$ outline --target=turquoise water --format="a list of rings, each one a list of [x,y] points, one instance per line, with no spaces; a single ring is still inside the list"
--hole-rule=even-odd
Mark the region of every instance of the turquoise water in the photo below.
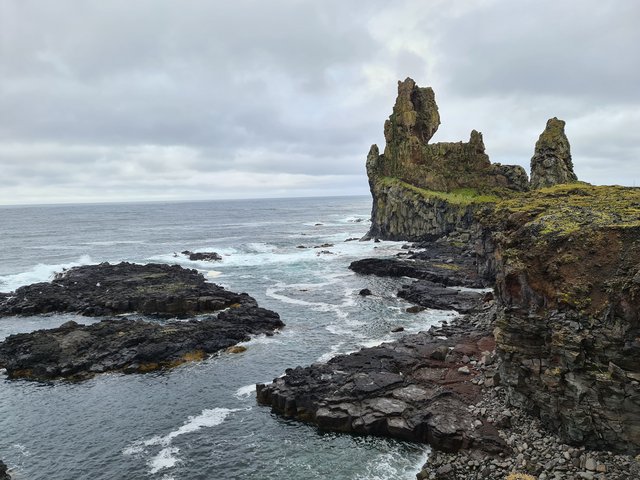
[[[413,479],[428,452],[425,446],[382,439],[333,434],[276,416],[255,402],[254,383],[269,382],[290,367],[326,360],[331,356],[396,338],[391,329],[401,325],[409,332],[418,331],[453,315],[449,312],[404,313],[407,304],[393,296],[397,288],[395,281],[355,275],[346,268],[353,259],[394,253],[400,250],[400,243],[343,241],[360,237],[369,229],[370,197],[316,198],[199,202],[26,207],[0,207],[1,236],[0,291],[10,291],[21,285],[49,279],[54,272],[73,265],[119,261],[176,263],[201,270],[210,280],[236,291],[244,291],[255,297],[262,306],[278,311],[287,326],[277,336],[251,339],[244,354],[223,354],[165,372],[142,375],[106,374],[82,383],[57,382],[46,385],[23,381],[9,381],[0,373],[0,458],[13,468],[15,479],[384,479]],[[70,315],[0,318],[0,339],[14,333],[57,326],[72,318],[84,324],[96,320]],[[185,250],[215,251],[224,256],[220,263],[193,262],[176,253]],[[361,288],[369,288],[377,295],[365,298],[357,294]],[[329,243],[332,247],[312,248]]]

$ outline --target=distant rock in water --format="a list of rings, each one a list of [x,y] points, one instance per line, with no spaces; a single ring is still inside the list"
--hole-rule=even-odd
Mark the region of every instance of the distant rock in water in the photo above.
[[[5,463],[1,461],[0,462],[0,480],[11,480],[11,478],[7,471],[8,469]]]
[[[76,267],[60,273],[50,283],[38,283],[18,288],[12,295],[0,294],[0,316],[17,315],[33,315],[49,313],[76,313],[89,316],[101,316],[137,312],[142,314],[164,316],[187,316],[221,310],[236,304],[241,304],[248,295],[230,292],[219,286],[209,282],[196,270],[183,268],[177,265],[153,264],[141,265],[123,262],[115,265],[106,263]]]
[[[218,314],[200,320],[160,322],[135,321],[124,318],[106,320],[86,326],[70,321],[57,328],[10,336],[0,344],[0,367],[5,368],[10,379],[23,378],[34,380],[47,380],[61,378],[80,380],[108,371],[120,371],[126,373],[143,373],[176,366],[189,361],[203,360],[208,355],[228,348],[240,342],[249,340],[251,335],[262,334],[272,335],[273,331],[284,326],[275,312],[258,307],[254,300],[246,296],[244,303]]]
[[[188,256],[189,260],[196,261],[219,261],[223,259],[218,253],[214,252],[193,252],[186,250],[180,253],[184,254],[182,255]]]
[[[570,150],[570,145],[564,130],[565,122],[554,117],[548,120],[546,127],[540,136],[535,146],[535,150],[534,155],[531,160],[531,189],[537,189],[554,186],[555,185],[576,182],[577,178],[573,170],[573,165]]]

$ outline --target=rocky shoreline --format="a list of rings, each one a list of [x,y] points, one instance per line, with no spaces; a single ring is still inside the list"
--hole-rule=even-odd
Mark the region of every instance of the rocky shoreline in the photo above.
[[[576,479],[625,480],[640,472],[640,460],[632,456],[566,444],[536,418],[509,403],[508,387],[500,383],[502,367],[493,336],[498,310],[491,296],[480,294],[473,311],[439,327],[347,355],[337,356],[325,363],[289,369],[272,383],[257,386],[257,401],[283,416],[314,424],[322,430],[390,437],[429,444],[434,450],[417,476],[419,480],[529,479],[546,480]],[[421,274],[414,266],[415,257],[430,255],[413,244],[411,252],[386,261],[358,261],[357,268],[364,273],[363,265],[375,267],[369,273],[378,275],[390,265],[391,276],[399,276],[397,272]],[[419,245],[437,257],[437,251],[450,251],[457,237],[456,233],[449,238]],[[462,277],[458,274],[465,269],[464,260],[446,282],[453,287]],[[442,308],[455,309],[455,295],[440,296]],[[399,280],[400,293],[405,288]],[[449,264],[457,266],[456,258]]]
[[[130,313],[146,314],[143,319],[109,318],[85,326],[71,320],[57,328],[9,336],[0,343],[0,367],[5,369],[9,379],[25,378],[30,380],[47,381],[60,378],[82,380],[103,372],[143,373],[176,366],[186,362],[200,360],[259,334],[271,335],[284,326],[277,313],[260,307],[254,299],[245,293],[238,294],[206,281],[197,271],[174,266],[153,264],[145,265],[122,263],[117,265],[103,264],[73,268],[49,282],[23,287],[6,296],[0,304],[0,315],[63,312],[73,312],[94,316],[99,314]],[[187,320],[161,320],[166,317],[179,317]]]

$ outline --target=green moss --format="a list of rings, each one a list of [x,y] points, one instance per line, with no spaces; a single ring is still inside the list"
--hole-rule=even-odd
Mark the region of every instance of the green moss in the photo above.
[[[511,199],[502,201],[497,204],[494,215],[505,219],[512,215],[523,216],[525,221],[531,229],[541,235],[566,237],[587,229],[593,230],[605,227],[618,228],[640,227],[640,189],[616,186],[594,186],[578,182],[576,183],[559,185],[525,193]]]
[[[384,186],[399,186],[418,194],[425,198],[435,198],[443,200],[456,205],[467,206],[472,204],[493,203],[499,201],[499,197],[493,195],[479,194],[476,189],[469,188],[457,189],[450,192],[442,192],[420,188],[397,179],[389,177],[382,177],[376,180],[379,185]]]

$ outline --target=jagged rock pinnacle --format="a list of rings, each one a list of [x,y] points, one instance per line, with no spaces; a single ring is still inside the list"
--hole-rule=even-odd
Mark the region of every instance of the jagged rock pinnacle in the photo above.
[[[548,120],[546,127],[536,143],[534,154],[531,160],[531,178],[530,185],[532,189],[538,189],[552,186],[558,184],[571,183],[577,181],[577,177],[574,172],[571,157],[569,142],[564,132],[565,122],[554,117]]]

